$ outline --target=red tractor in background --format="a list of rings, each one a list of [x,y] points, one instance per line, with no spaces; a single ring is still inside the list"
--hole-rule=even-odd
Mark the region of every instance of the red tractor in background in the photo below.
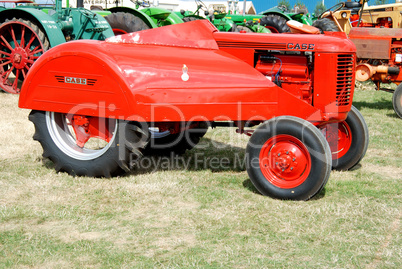
[[[347,33],[349,37],[356,46],[357,54],[356,79],[362,81],[372,80],[376,86],[377,90],[381,90],[393,93],[393,106],[397,115],[402,119],[402,87],[400,83],[402,82],[402,25],[401,16],[402,4],[391,4],[368,7],[364,4],[368,1],[363,0],[354,2],[341,2],[332,7],[322,14],[319,19],[312,24],[322,31],[341,31]],[[389,88],[382,87],[382,84],[389,84],[394,83],[399,86],[394,90]]]
[[[275,35],[252,33],[233,33],[219,32],[209,21],[199,20],[191,22],[137,32],[110,38],[105,41],[75,41],[59,45],[42,55],[33,65],[21,90],[19,107],[33,110],[28,118],[36,125],[34,139],[39,141],[43,148],[43,155],[54,162],[56,170],[79,176],[108,177],[128,172],[138,161],[147,146],[177,151],[193,147],[205,133],[207,127],[236,126],[237,131],[251,136],[246,151],[246,168],[251,181],[262,194],[281,199],[308,200],[323,189],[329,177],[331,169],[346,170],[358,164],[367,150],[368,140],[367,125],[358,110],[352,106],[354,88],[355,46],[343,33],[331,33],[323,35],[301,35],[287,34]],[[150,136],[151,128],[164,136]]]

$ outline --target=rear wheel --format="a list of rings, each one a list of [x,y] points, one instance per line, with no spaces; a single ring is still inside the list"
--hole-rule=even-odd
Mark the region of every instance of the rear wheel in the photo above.
[[[327,31],[330,32],[339,32],[339,29],[335,23],[335,22],[328,18],[323,18],[315,21],[315,22],[311,25],[319,29],[321,33],[323,33]]]
[[[145,30],[150,28],[145,22],[138,17],[132,14],[123,12],[117,12],[109,15],[105,17],[106,20],[110,25],[115,35],[119,35]]]
[[[287,19],[279,15],[274,14],[270,14],[266,16],[265,16],[260,19],[260,25],[261,25],[267,28],[273,33],[283,33],[290,32],[290,28],[286,25]]]
[[[359,163],[366,153],[369,141],[369,134],[367,125],[361,113],[353,106],[345,121],[338,123],[332,123],[321,126],[320,127],[330,146],[332,157],[332,165],[333,169],[342,171],[351,169]]]
[[[310,123],[299,118],[287,116],[282,116],[270,120],[264,123],[257,128],[251,137],[246,149],[247,163],[247,171],[251,181],[254,185],[262,194],[275,198],[297,200],[307,200],[311,198],[323,189],[329,177],[331,169],[331,159],[330,150],[327,142],[321,132],[314,126]]]
[[[29,21],[14,18],[11,20],[7,20],[0,25],[0,88],[7,92],[16,94],[20,92],[22,83],[25,79],[26,75],[33,64],[45,51],[49,49],[49,43],[47,38],[43,31],[35,24]]]
[[[243,32],[241,31],[248,33],[252,33],[253,31],[247,27],[245,26],[237,25],[237,30],[235,31],[239,32]]]
[[[393,94],[393,106],[394,110],[399,117],[402,118],[402,84],[398,85],[398,86]]]
[[[172,153],[180,155],[185,153],[186,150],[190,150],[197,145],[202,137],[206,134],[208,127],[206,123],[200,123],[196,128],[189,129],[177,134],[170,134],[169,131],[163,132],[156,132],[151,130],[151,139],[146,148],[143,154],[150,155],[168,155]]]
[[[34,139],[41,143],[43,150],[43,156],[54,162],[56,171],[64,171],[71,175],[102,177],[108,177],[121,174],[130,170],[130,164],[135,162],[141,155],[141,151],[145,147],[148,137],[147,128],[143,128],[137,123],[133,123],[120,120],[94,117],[89,117],[59,113],[38,111],[32,111],[29,118],[35,124],[35,130]]]
[[[184,17],[182,18],[183,22],[187,22],[199,20],[201,19],[197,17],[187,16],[189,17]]]

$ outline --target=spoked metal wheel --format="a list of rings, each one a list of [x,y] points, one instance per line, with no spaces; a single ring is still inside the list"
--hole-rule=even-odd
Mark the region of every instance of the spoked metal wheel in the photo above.
[[[16,94],[20,92],[21,85],[33,63],[49,48],[49,43],[44,33],[34,24],[28,21],[15,18],[7,21],[0,25],[0,88],[7,92]]]
[[[141,151],[146,145],[148,141],[148,127],[143,127],[137,123],[111,119],[50,112],[36,111],[32,111],[29,118],[35,124],[35,132],[34,139],[39,141],[43,148],[43,156],[54,162],[56,171],[64,171],[72,175],[102,177],[108,177],[121,174],[130,170],[132,161],[137,161],[142,155]]]

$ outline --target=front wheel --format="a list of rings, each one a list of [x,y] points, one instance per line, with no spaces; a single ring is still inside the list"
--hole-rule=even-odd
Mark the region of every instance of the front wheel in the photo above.
[[[71,175],[101,177],[109,177],[121,174],[130,170],[130,161],[137,161],[141,154],[141,150],[145,147],[148,135],[147,128],[143,128],[137,123],[128,122],[120,120],[94,117],[90,117],[52,112],[36,111],[32,111],[28,117],[35,124],[35,130],[34,139],[41,143],[43,150],[43,157],[48,158],[54,163],[56,171],[61,171],[66,172]]]
[[[332,167],[336,170],[343,171],[351,169],[359,163],[366,153],[369,141],[369,134],[367,125],[359,110],[352,105],[351,111],[349,112],[346,120],[339,123],[331,123],[320,126],[320,128],[330,145],[332,157]]]
[[[393,107],[396,114],[401,118],[402,118],[402,84],[398,85],[398,86],[393,94]]]
[[[308,200],[321,191],[324,187],[329,177],[331,169],[331,157],[329,145],[320,131],[312,124],[302,119],[289,116],[282,116],[270,120],[264,123],[257,128],[251,137],[246,149],[247,167],[247,171],[251,181],[260,193],[274,198],[296,200]]]

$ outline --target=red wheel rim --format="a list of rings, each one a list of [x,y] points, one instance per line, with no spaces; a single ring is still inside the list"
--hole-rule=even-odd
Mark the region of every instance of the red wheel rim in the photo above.
[[[19,82],[24,80],[30,68],[36,59],[44,52],[43,45],[38,36],[32,28],[18,21],[14,21],[4,24],[0,30],[0,87],[7,92],[16,94],[20,92],[20,87]]]
[[[344,121],[340,123],[333,123],[325,125],[322,129],[322,131],[327,140],[331,150],[332,158],[334,160],[338,159],[344,156],[349,150],[351,146],[352,142],[352,133],[348,124]]]
[[[127,34],[128,32],[121,29],[114,28],[112,29],[115,36],[120,35]]]
[[[279,33],[279,32],[275,27],[269,26],[265,26],[265,28],[269,29],[271,32],[272,33]]]
[[[295,137],[288,135],[278,135],[271,138],[262,146],[259,157],[259,162],[260,168],[265,178],[272,184],[277,187],[285,189],[294,188],[302,184],[307,178],[311,170],[311,158],[308,150],[303,143]]]

